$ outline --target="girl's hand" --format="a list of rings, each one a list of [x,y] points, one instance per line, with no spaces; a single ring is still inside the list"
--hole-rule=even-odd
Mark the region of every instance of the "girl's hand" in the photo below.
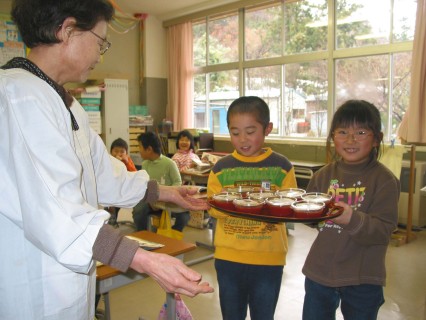
[[[345,225],[349,224],[350,221],[353,213],[352,207],[347,204],[348,203],[341,202],[337,202],[333,205],[341,207],[344,209],[342,214],[339,216],[333,219],[330,219],[335,223],[341,225]]]

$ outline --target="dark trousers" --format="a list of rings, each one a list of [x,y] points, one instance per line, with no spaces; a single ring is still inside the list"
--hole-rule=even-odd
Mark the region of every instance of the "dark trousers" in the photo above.
[[[215,264],[219,288],[219,293],[222,316],[224,320],[246,320],[247,310],[248,306],[250,310],[250,316],[252,320],[273,320],[281,286],[281,282],[283,273],[283,266],[275,266],[253,265],[237,263],[224,260],[216,259]]]
[[[148,230],[148,220],[150,215],[154,215],[161,216],[162,210],[154,210],[148,203],[140,202],[134,208],[132,213],[134,222],[138,231],[144,230]],[[182,232],[185,226],[187,225],[190,218],[189,212],[182,212],[178,213],[172,213],[172,215],[175,219],[175,223],[172,227],[172,229]]]
[[[336,318],[336,311],[341,303],[341,310],[345,320],[373,320],[377,319],[379,309],[384,302],[383,287],[378,285],[363,284],[359,285],[340,287],[330,287],[324,286],[307,278],[305,280],[305,294],[303,310],[303,320],[332,320]]]

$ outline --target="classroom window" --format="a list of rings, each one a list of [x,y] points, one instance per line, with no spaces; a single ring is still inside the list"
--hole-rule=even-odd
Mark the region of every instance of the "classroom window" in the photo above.
[[[274,4],[276,5],[270,5],[263,8],[248,8],[245,12],[245,30],[244,34],[245,56],[246,60],[252,60],[275,57],[281,56],[283,48],[282,37],[283,30],[282,23],[282,11],[280,5]]]
[[[200,22],[198,23],[193,23],[193,59],[195,67],[202,66],[206,65],[207,57],[206,53],[207,49],[206,43],[207,45],[206,22]]]
[[[382,0],[378,1],[364,0],[337,0],[336,20],[337,48],[351,48],[374,45],[387,44],[390,42],[391,10],[391,2]]]
[[[346,100],[360,98],[374,103],[378,108],[382,116],[382,128],[385,135],[392,138],[396,135],[397,126],[402,119],[402,115],[408,105],[410,79],[411,53],[401,53],[385,55],[380,55],[358,58],[342,59],[336,60],[336,105],[340,105]]]
[[[393,42],[412,41],[414,37],[414,35],[416,10],[417,6],[417,0],[394,0],[393,21]]]
[[[278,134],[281,127],[280,119],[282,118],[281,98],[282,96],[282,66],[267,66],[269,67],[249,68],[245,69],[245,94],[251,96],[259,96],[267,103],[270,109],[270,118],[273,125],[272,134]]]
[[[328,17],[328,5],[326,0],[312,0],[308,1],[292,1],[284,2],[283,10],[284,12],[284,20],[283,18],[285,33],[284,32],[285,41],[285,54],[299,54],[307,52],[323,51],[327,49]]]
[[[233,13],[217,17],[214,17],[208,21],[208,64],[211,65],[238,61],[238,14]]]
[[[263,4],[242,8],[237,12],[229,12],[193,21],[194,41],[194,93],[195,127],[207,128],[218,134],[227,134],[226,121],[226,111],[232,101],[242,95],[256,95],[262,97],[269,105],[274,128],[271,135],[291,139],[324,139],[327,135],[331,116],[339,105],[347,99],[365,99],[375,104],[381,112],[385,141],[392,139],[408,105],[410,90],[410,80],[411,56],[417,0],[293,0],[289,1],[269,1]]]

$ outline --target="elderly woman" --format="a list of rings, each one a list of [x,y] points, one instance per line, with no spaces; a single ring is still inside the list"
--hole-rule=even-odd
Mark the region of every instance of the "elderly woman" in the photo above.
[[[206,204],[189,196],[193,191],[180,187],[163,187],[150,180],[145,171],[127,172],[125,166],[109,155],[98,135],[89,128],[87,116],[79,103],[64,90],[63,85],[68,82],[83,82],[111,45],[106,39],[107,25],[113,14],[113,7],[105,0],[13,0],[12,5],[12,16],[26,45],[31,49],[28,59],[14,58],[0,69],[0,168],[2,200],[0,204],[0,311],[1,319],[93,319],[95,290],[95,259],[123,271],[129,268],[151,275],[167,292],[177,292],[191,296],[214,291],[207,283],[200,283],[201,275],[188,268],[180,261],[169,256],[145,251],[139,248],[137,243],[121,236],[107,222],[109,214],[97,205],[132,207],[142,199],[148,202],[169,201],[188,209],[205,209]]]

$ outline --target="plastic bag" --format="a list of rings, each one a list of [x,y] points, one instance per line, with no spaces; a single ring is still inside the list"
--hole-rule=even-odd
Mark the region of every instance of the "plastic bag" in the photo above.
[[[195,227],[193,228],[203,229],[208,225],[209,219],[208,214],[206,218],[206,214],[204,210],[200,210],[196,211],[190,211],[190,219],[188,222],[188,226]]]
[[[157,234],[172,238],[179,240],[183,239],[183,233],[177,230],[172,229],[171,224],[171,218],[167,211],[163,210],[158,228],[157,229]]]
[[[193,320],[192,314],[184,302],[181,298],[179,294],[175,294],[176,306],[176,319],[179,320]],[[161,309],[158,317],[157,320],[168,320],[167,317],[167,305],[168,304],[164,303]]]

